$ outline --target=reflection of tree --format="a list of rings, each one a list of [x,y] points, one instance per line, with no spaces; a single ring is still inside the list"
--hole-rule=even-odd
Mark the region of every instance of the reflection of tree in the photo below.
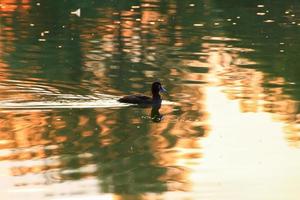
[[[146,192],[162,192],[168,190],[177,190],[186,188],[186,172],[184,168],[176,166],[176,151],[172,153],[172,149],[176,149],[182,147],[182,145],[186,148],[193,148],[188,141],[189,135],[184,137],[186,142],[169,133],[173,128],[167,126],[158,130],[154,127],[147,127],[149,123],[143,123],[143,121],[128,114],[128,111],[124,111],[129,119],[134,121],[119,127],[115,127],[112,131],[110,137],[115,138],[118,142],[105,146],[105,148],[101,148],[99,159],[100,162],[98,175],[101,182],[101,187],[104,192],[112,192],[120,194],[140,194]],[[176,171],[181,173],[175,176]],[[192,143],[192,137],[190,141]]]
[[[299,2],[291,1],[263,2],[263,7],[258,7],[256,2],[249,0],[232,3],[234,1],[225,1],[215,0],[219,9],[224,10],[223,14],[218,15],[220,18],[225,19],[229,18],[233,20],[239,15],[238,26],[234,27],[228,25],[223,28],[231,38],[237,37],[244,41],[248,41],[248,37],[253,40],[239,44],[243,47],[248,48],[254,47],[256,51],[249,55],[242,55],[248,57],[252,60],[259,62],[260,66],[259,71],[265,72],[277,77],[282,77],[286,80],[299,84],[300,69],[294,64],[298,62],[297,52],[299,48],[299,44],[295,40],[298,34],[297,26],[299,18],[295,17],[295,13],[299,12],[300,6]],[[298,92],[294,90],[290,90],[289,93],[298,100],[300,99]],[[274,23],[266,23],[265,20],[274,20]],[[257,13],[264,13],[264,16],[257,15]]]
[[[188,139],[190,136],[179,136],[183,138],[179,140],[179,138],[169,132],[176,131],[171,127],[166,127],[158,130],[150,128],[148,122],[143,121],[133,113],[128,113],[128,110],[119,111],[119,117],[115,112],[103,110],[99,110],[99,112],[92,112],[89,110],[63,110],[59,112],[51,112],[46,115],[39,115],[44,113],[36,112],[36,114],[22,116],[14,115],[1,115],[2,123],[13,118],[16,125],[28,126],[28,129],[23,129],[11,130],[11,136],[5,140],[13,142],[8,146],[2,146],[2,150],[10,147],[19,150],[4,157],[1,159],[20,161],[20,165],[12,168],[12,174],[16,176],[22,176],[30,173],[37,174],[46,173],[46,177],[45,183],[49,184],[62,181],[81,179],[95,176],[99,178],[100,184],[101,192],[111,192],[121,194],[140,194],[146,192],[162,192],[168,190],[180,190],[185,188],[186,177],[186,173],[185,169],[176,165],[176,151],[172,152],[172,148],[198,148],[192,144],[192,138]],[[53,158],[53,162],[38,162],[37,166],[33,161],[32,166],[23,166],[22,163],[27,160],[29,161],[38,159],[42,159]],[[120,116],[127,117],[128,123],[123,123],[116,121]],[[84,170],[91,165],[97,166],[88,170]],[[1,126],[2,131],[7,130],[7,127]],[[14,127],[10,123],[9,128]],[[44,182],[41,179],[39,184]],[[140,108],[138,111],[143,112]],[[38,114],[38,118],[34,117]]]
[[[71,5],[60,2],[45,1],[38,6],[33,2],[26,2],[26,8],[31,12],[17,9],[13,12],[4,13],[2,17],[4,22],[5,29],[11,29],[12,37],[5,37],[4,43],[9,43],[10,48],[2,57],[2,62],[5,61],[17,75],[16,79],[40,78],[45,79],[49,82],[56,81],[63,81],[78,82],[82,73],[81,68],[81,52],[79,34],[76,22],[71,19],[70,12]],[[16,73],[21,69],[23,74]],[[19,19],[23,19],[25,21],[19,21]]]
[[[190,32],[185,29],[187,19],[196,17],[184,12],[184,1],[169,2],[161,1],[154,2],[142,1],[115,3],[110,1],[93,5],[78,5],[72,1],[55,2],[45,1],[38,7],[32,0],[30,13],[26,13],[26,23],[16,27],[17,19],[11,25],[14,35],[22,35],[21,39],[9,41],[14,49],[0,59],[10,67],[12,74],[18,68],[26,70],[23,75],[14,78],[25,79],[32,75],[42,83],[63,81],[65,90],[59,92],[70,92],[73,84],[86,84],[91,91],[112,92],[119,90],[126,92],[134,91],[145,92],[149,90],[148,83],[157,78],[162,78],[165,85],[172,85],[171,81],[184,79],[182,84],[169,88],[172,98],[182,105],[174,107],[166,106],[161,108],[162,114],[168,113],[161,123],[152,123],[150,118],[140,118],[146,114],[143,109],[105,110],[59,110],[26,114],[27,120],[13,112],[9,115],[3,114],[1,119],[5,122],[10,122],[9,127],[0,124],[3,136],[8,129],[12,133],[7,140],[14,144],[10,147],[20,150],[2,159],[29,161],[41,158],[40,164],[24,167],[22,163],[13,169],[13,175],[20,175],[45,173],[52,177],[47,183],[97,177],[102,192],[111,192],[123,195],[136,195],[149,192],[157,193],[168,191],[188,190],[187,176],[189,172],[179,160],[199,158],[200,154],[193,150],[199,149],[197,139],[205,135],[207,129],[203,104],[203,93],[201,87],[204,72],[186,71],[178,63],[179,59],[191,57],[180,54],[187,49],[198,50],[199,46],[189,40]],[[69,14],[71,9],[86,6],[88,10],[86,17],[74,18]],[[74,93],[82,92],[82,88],[75,89]],[[47,158],[52,158],[51,162],[43,162]],[[34,24],[30,29],[27,22]],[[27,101],[36,97],[28,96]],[[190,94],[187,96],[180,96],[180,94]],[[28,148],[34,152],[27,153]],[[17,125],[18,129],[10,130]],[[39,38],[47,41],[38,41]],[[145,111],[150,115],[150,110]]]
[[[102,16],[97,19],[94,27],[89,30],[85,30],[83,36],[95,41],[96,46],[89,45],[88,43],[83,43],[86,50],[94,49],[93,53],[87,54],[86,64],[98,79],[91,80],[98,85],[104,80],[108,80],[112,86],[130,92],[131,90],[143,92],[148,91],[148,84],[140,84],[146,81],[151,83],[155,77],[165,77],[170,75],[172,69],[168,70],[165,65],[172,65],[176,68],[176,61],[169,63],[167,57],[167,52],[164,47],[170,45],[170,41],[169,37],[175,30],[176,36],[176,45],[183,42],[180,34],[179,24],[168,27],[168,22],[172,22],[176,17],[176,9],[181,7],[174,4],[166,6],[172,10],[160,12],[161,4],[159,2],[151,4],[145,3],[138,3],[134,4],[133,11],[129,11],[120,6],[109,9],[101,9]],[[203,110],[201,91],[194,93],[196,87],[183,87],[179,86],[173,90],[178,91],[188,90],[194,94],[193,99],[183,104],[184,110],[178,112],[183,113],[180,123],[173,123],[158,130],[154,128],[140,126],[138,129],[130,126],[135,121],[131,121],[134,117],[127,114],[118,116],[119,121],[123,121],[122,126],[111,130],[111,137],[119,139],[125,143],[117,143],[112,145],[108,145],[102,157],[102,163],[107,163],[107,166],[101,164],[99,176],[102,181],[101,187],[106,191],[120,193],[127,193],[156,192],[165,190],[170,187],[179,188],[165,183],[166,179],[171,182],[172,178],[168,177],[168,173],[172,173],[169,167],[177,163],[173,160],[167,161],[169,154],[169,158],[176,155],[165,152],[165,148],[199,148],[192,141],[194,137],[203,136],[206,128],[203,122],[201,122],[203,113],[199,113],[199,110]],[[177,147],[177,142],[178,138],[190,138],[180,143]],[[97,30],[93,37],[89,37],[90,32],[90,30]],[[143,134],[149,132],[156,135],[153,138]],[[174,78],[178,78],[183,74],[179,73],[174,73]],[[153,165],[152,162],[165,163],[161,166]],[[145,141],[136,143],[137,140],[142,137]],[[191,158],[198,157],[201,155],[191,154]],[[193,106],[191,111],[188,110],[192,104],[197,104]],[[153,178],[149,179],[149,173],[152,173]],[[105,16],[115,16],[110,19]],[[145,143],[145,145],[136,147],[135,145],[140,145]],[[157,160],[157,156],[162,159],[164,160]],[[102,57],[96,52],[101,52]],[[153,144],[148,144],[149,139]],[[93,65],[94,61],[99,63]],[[175,47],[170,47],[171,51]],[[171,121],[176,119],[166,119]],[[129,125],[124,127],[124,123]],[[158,145],[163,145],[158,149]],[[169,12],[173,15],[168,16]],[[173,181],[178,183],[175,178]]]
[[[147,192],[161,192],[167,190],[165,183],[158,178],[165,174],[167,169],[163,167],[152,164],[155,160],[155,159],[148,143],[149,138],[141,136],[135,138],[137,135],[132,131],[133,135],[120,144],[119,143],[111,145],[104,149],[101,159],[102,164],[99,167],[99,178],[101,181],[101,187],[104,192],[111,192],[121,194],[137,194]],[[137,143],[137,138],[140,142]]]
[[[218,77],[217,82],[220,86],[224,87],[223,91],[227,94],[230,99],[239,100],[241,111],[246,112],[256,112],[263,111],[272,113],[273,119],[280,121],[285,122],[286,126],[285,130],[287,134],[287,140],[292,141],[291,145],[299,146],[299,118],[298,120],[299,107],[298,103],[293,96],[287,94],[286,89],[288,82],[282,77],[277,77],[271,74],[266,74],[255,69],[239,67],[238,64],[249,65],[255,64],[254,62],[244,58],[239,57],[240,51],[247,51],[247,49],[240,49],[233,47],[229,49],[224,48],[225,45],[216,44],[208,42],[202,45],[209,49],[214,49],[214,52],[210,54],[208,58],[214,75]]]

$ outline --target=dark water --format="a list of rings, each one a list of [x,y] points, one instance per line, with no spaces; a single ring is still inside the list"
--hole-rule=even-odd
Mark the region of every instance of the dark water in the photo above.
[[[298,188],[300,181],[300,112],[299,108],[300,92],[300,51],[300,3],[296,1],[210,0],[197,1],[189,0],[99,1],[55,0],[0,0],[0,187],[1,199],[69,199],[206,199],[297,200],[300,194]],[[125,105],[116,101],[120,96],[131,93],[149,93],[151,83],[159,79],[169,91],[163,97],[166,101],[159,110]]]

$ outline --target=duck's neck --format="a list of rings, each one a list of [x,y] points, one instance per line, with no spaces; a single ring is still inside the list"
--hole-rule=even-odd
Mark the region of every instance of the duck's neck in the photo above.
[[[160,97],[159,93],[153,93],[152,96],[153,100],[161,100],[161,95]]]

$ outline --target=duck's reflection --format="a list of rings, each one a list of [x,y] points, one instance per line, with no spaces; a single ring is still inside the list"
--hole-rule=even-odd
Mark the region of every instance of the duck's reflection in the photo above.
[[[160,122],[163,118],[163,116],[159,111],[161,107],[161,102],[160,100],[159,104],[153,104],[152,106],[151,113],[151,117],[152,121],[157,123]]]

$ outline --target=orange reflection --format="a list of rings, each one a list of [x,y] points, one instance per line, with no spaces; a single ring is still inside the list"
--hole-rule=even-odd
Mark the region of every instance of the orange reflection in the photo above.
[[[226,97],[220,88],[216,86],[207,87],[207,108],[210,114],[210,122],[212,129],[210,136],[203,141],[203,152],[204,156],[198,166],[194,166],[191,178],[194,182],[194,186],[198,193],[200,192],[200,197],[204,197],[209,194],[211,198],[223,198],[224,194],[228,194],[228,199],[236,198],[240,199],[246,194],[251,199],[261,198],[268,199],[273,199],[278,197],[278,192],[283,194],[287,198],[295,199],[300,193],[292,186],[299,181],[300,174],[298,173],[299,163],[299,150],[288,147],[282,138],[282,130],[283,122],[273,122],[269,113],[263,112],[247,112],[241,113],[239,109],[239,102],[230,100]],[[252,190],[260,190],[259,196]],[[236,190],[236,188],[244,188],[240,190]],[[224,111],[220,113],[220,108]],[[272,192],[276,189],[277,193]],[[250,185],[254,187],[246,187]]]
[[[287,137],[291,145],[298,146],[299,142],[298,137],[298,133],[299,129],[297,127],[299,122],[297,119],[299,103],[290,96],[286,94],[285,86],[290,84],[282,77],[271,77],[267,74],[255,69],[243,68],[237,65],[251,65],[256,64],[255,62],[239,57],[239,52],[251,51],[251,49],[240,49],[235,47],[228,49],[225,44],[206,43],[202,44],[208,53],[208,59],[212,75],[208,78],[218,85],[222,87],[223,92],[225,92],[228,98],[232,100],[238,100],[241,112],[268,112],[272,114],[272,119],[287,123],[285,131],[288,135]],[[224,41],[232,40],[230,39],[225,39]]]
[[[28,0],[20,0],[22,1],[16,0],[1,0],[0,5],[0,11],[3,12],[13,12],[19,9],[25,9],[25,10],[30,8],[30,7],[29,3],[32,1]]]
[[[199,184],[206,172],[214,174],[208,169],[228,163],[232,164],[241,158],[255,162],[254,155],[264,152],[264,144],[253,154],[251,150],[260,139],[259,134],[254,137],[259,140],[242,144],[248,145],[250,150],[244,154],[243,149],[228,160],[223,160],[219,152],[235,153],[218,139],[219,136],[225,138],[231,133],[226,120],[229,115],[239,122],[239,117],[247,115],[241,122],[254,120],[250,112],[256,113],[257,120],[252,124],[257,134],[261,131],[269,130],[280,135],[278,122],[262,126],[261,121],[270,122],[265,115],[260,115],[262,111],[271,112],[276,120],[286,123],[287,138],[297,144],[299,140],[299,117],[296,113],[298,108],[297,102],[284,93],[283,85],[287,82],[282,78],[274,78],[257,70],[238,67],[256,63],[240,56],[240,52],[250,52],[252,49],[229,47],[226,42],[239,40],[234,38],[203,36],[202,52],[195,52],[190,59],[179,54],[179,64],[169,59],[167,50],[160,51],[161,45],[178,47],[185,46],[187,42],[182,33],[183,26],[179,23],[170,30],[163,26],[176,14],[177,4],[168,5],[166,14],[160,12],[156,1],[147,0],[137,7],[142,9],[117,11],[112,8],[101,9],[102,15],[91,22],[91,28],[80,29],[80,44],[83,61],[83,67],[89,77],[91,92],[99,93],[120,93],[112,88],[118,84],[127,89],[142,89],[145,81],[152,80],[160,74],[170,78],[169,83],[180,83],[172,88],[169,95],[180,106],[163,106],[160,111],[165,117],[160,123],[153,123],[148,118],[150,111],[135,108],[115,110],[110,109],[56,110],[19,113],[15,111],[0,113],[0,139],[1,160],[19,164],[10,168],[12,176],[34,175],[45,174],[45,177],[39,177],[43,185],[57,183],[61,184],[94,179],[103,193],[115,193],[114,199],[151,199],[161,197],[160,193],[174,192],[172,198],[180,191],[198,190],[216,177],[202,180],[207,181]],[[9,89],[0,89],[7,99],[19,99],[32,100],[38,97],[29,92],[20,94],[15,92],[26,83],[27,88],[35,87],[34,81],[13,83]],[[246,139],[240,135],[248,125],[232,123],[235,135],[241,142]],[[7,64],[1,61],[1,81],[9,80],[10,72]],[[211,147],[202,144],[203,135],[215,142]],[[211,82],[223,91],[205,91]],[[15,35],[10,33],[12,27],[5,27],[9,40],[14,41]],[[237,101],[235,109],[223,112],[231,103]],[[253,128],[248,126],[246,135],[251,139]],[[0,47],[15,46],[11,43],[0,43]],[[230,137],[229,142],[235,146],[235,137]],[[276,163],[268,162],[267,166],[269,170]],[[176,36],[173,40],[169,38],[170,31]],[[215,116],[208,118],[207,101],[210,114]],[[231,101],[221,96],[224,92]],[[224,168],[216,172],[221,176]],[[160,67],[166,67],[169,71],[160,70]],[[231,174],[227,178],[239,178]],[[207,163],[201,168],[202,160]],[[115,16],[114,20],[106,16]],[[51,87],[45,89],[57,90]],[[220,43],[208,42],[212,40]],[[123,76],[126,72],[130,76]],[[212,106],[208,103],[217,103]],[[278,137],[275,142],[281,141]],[[268,139],[274,135],[268,135]],[[219,194],[225,194],[226,190]]]

